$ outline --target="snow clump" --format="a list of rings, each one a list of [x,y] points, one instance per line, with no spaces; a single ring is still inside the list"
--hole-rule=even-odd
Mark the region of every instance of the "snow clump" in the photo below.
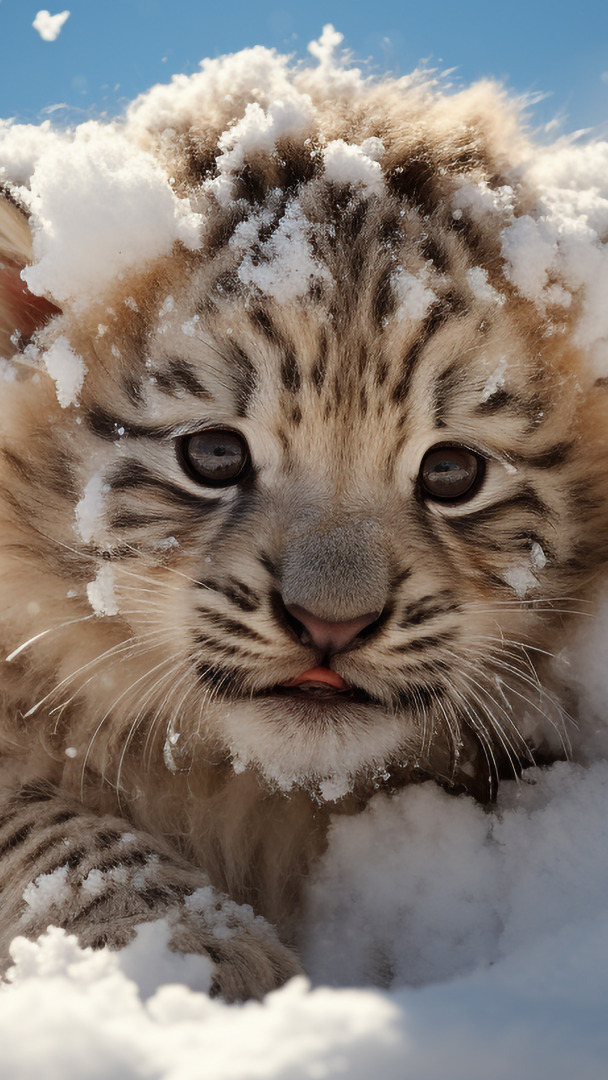
[[[87,596],[93,610],[97,616],[113,616],[118,614],[119,609],[114,590],[114,575],[113,568],[109,563],[105,563],[99,568],[95,580],[87,584]]]
[[[82,388],[87,369],[83,360],[71,347],[66,337],[62,335],[43,352],[42,356],[47,372],[53,379],[56,385],[56,392],[59,403],[62,408],[77,404],[79,394]]]

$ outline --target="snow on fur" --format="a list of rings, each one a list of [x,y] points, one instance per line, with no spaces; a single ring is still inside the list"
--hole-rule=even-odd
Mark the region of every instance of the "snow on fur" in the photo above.
[[[595,620],[580,630],[556,662],[581,699],[582,726],[575,739],[577,761],[527,773],[521,783],[505,783],[497,807],[484,810],[468,799],[449,797],[431,784],[405,790],[391,800],[380,794],[360,816],[336,819],[329,847],[309,886],[301,950],[314,984],[299,979],[260,1003],[231,1008],[206,996],[212,969],[206,958],[170,954],[163,922],[145,927],[132,945],[120,954],[82,950],[61,931],[51,931],[37,943],[16,939],[9,981],[0,987],[0,1033],[3,1073],[15,1080],[38,1075],[65,1080],[103,1077],[185,1080],[204,1074],[216,1080],[297,1080],[301,1077],[400,1078],[551,1076],[553,1080],[605,1076],[608,987],[608,856],[603,838],[608,811],[608,739],[606,735],[608,597]],[[128,270],[169,252],[174,243],[196,248],[204,225],[205,203],[195,206],[175,192],[162,163],[162,129],[185,129],[196,115],[221,115],[229,96],[235,119],[219,138],[213,196],[230,199],[232,174],[252,147],[272,152],[278,139],[314,126],[315,111],[332,92],[356,98],[367,81],[336,54],[342,37],[329,26],[310,48],[318,66],[297,69],[284,57],[262,47],[202,63],[200,72],[154,88],[131,106],[124,121],[83,124],[68,132],[7,122],[0,124],[1,177],[32,210],[35,263],[24,273],[30,289],[62,302],[85,303]],[[454,198],[453,216],[499,214],[506,275],[518,290],[545,311],[558,311],[582,296],[578,341],[589,353],[593,375],[608,377],[608,143],[565,141],[527,153],[519,166],[540,192],[537,212],[514,218],[513,190],[463,184]],[[255,266],[246,248],[264,223],[253,216],[236,229],[232,244],[242,245],[241,281],[284,301],[300,297],[318,272],[302,207],[294,199]],[[353,187],[381,191],[383,147],[378,138],[357,146],[331,140],[322,154],[328,179]],[[421,318],[433,298],[431,273],[424,268],[414,275],[397,268],[393,281],[404,320]],[[51,355],[61,405],[75,403],[84,373],[58,340]],[[85,539],[95,533],[103,493],[92,480],[79,506],[75,525]],[[28,907],[61,901],[61,874],[31,884]],[[112,580],[102,570],[87,589],[95,611],[112,612]],[[468,276],[471,291],[495,304],[502,300],[477,268]],[[539,549],[521,572],[531,577],[545,555]],[[484,395],[496,392],[502,373],[490,372]],[[36,1015],[36,1040],[21,1037]],[[387,991],[346,987],[387,984]]]
[[[331,94],[354,100],[368,90],[370,82],[340,54],[341,36],[329,25],[310,49],[318,64],[312,67],[290,64],[289,58],[261,47],[201,63],[201,71],[191,76],[175,76],[169,85],[155,87],[132,103],[124,119],[107,123],[88,121],[67,131],[55,131],[50,126],[0,124],[0,177],[32,211],[35,263],[23,273],[30,289],[60,303],[84,304],[125,273],[169,252],[174,243],[197,248],[205,224],[205,194],[226,203],[233,197],[232,177],[252,152],[275,153],[281,139],[314,133]],[[574,294],[583,298],[577,341],[589,352],[593,376],[608,374],[608,247],[608,143],[565,140],[538,150],[522,141],[517,150],[519,169],[539,190],[537,210],[514,218],[514,190],[507,184],[496,190],[464,181],[454,198],[453,216],[499,214],[506,278],[545,312],[570,306]],[[315,275],[315,263],[308,249],[310,226],[296,200],[290,200],[280,227],[265,248],[259,268],[244,254],[241,279],[282,301],[299,297]],[[225,127],[217,140],[216,177],[205,181],[196,207],[173,190],[173,177],[164,169],[167,128],[172,139],[202,115]],[[321,152],[326,174],[330,181],[381,193],[384,184],[382,140],[372,136],[353,146],[341,139],[329,140]],[[432,289],[423,279],[414,284],[407,275],[395,277],[395,289],[407,320],[411,309],[423,309]],[[416,94],[432,108],[442,101],[439,88],[421,73],[392,83],[392,93]],[[484,292],[489,301],[501,301],[482,277],[473,273],[469,279],[473,293]]]

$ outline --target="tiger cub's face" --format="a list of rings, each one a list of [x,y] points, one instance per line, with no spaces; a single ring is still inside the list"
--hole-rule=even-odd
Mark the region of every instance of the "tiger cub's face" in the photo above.
[[[607,556],[604,467],[597,390],[590,389],[572,339],[581,297],[564,291],[556,269],[544,270],[540,304],[531,298],[524,246],[516,289],[509,263],[508,229],[527,239],[535,198],[494,143],[498,98],[479,122],[480,102],[436,103],[434,120],[415,96],[406,108],[402,89],[379,86],[351,109],[319,92],[318,118],[268,146],[268,119],[259,107],[218,98],[219,119],[174,120],[156,147],[176,192],[193,199],[204,225],[196,250],[180,247],[86,303],[71,302],[34,340],[35,384],[7,384],[3,408],[8,529],[18,517],[20,553],[31,574],[16,590],[10,633],[35,641],[27,655],[39,657],[41,700],[55,735],[80,752],[72,768],[139,789],[149,782],[151,762],[176,774],[221,763],[256,771],[284,789],[296,783],[336,797],[356,781],[373,786],[427,774],[488,796],[498,774],[515,770],[536,752],[564,753],[568,734],[545,664],[560,646],[560,630]],[[247,141],[255,117],[262,126],[259,141]],[[240,107],[244,125],[230,126]],[[36,577],[43,565],[53,580]]]
[[[336,262],[325,261],[332,284],[312,287],[304,301],[285,302],[238,290],[238,258],[218,266],[180,257],[152,286],[147,278],[90,318],[92,330],[72,325],[69,338],[88,366],[78,410],[61,414],[62,437],[80,460],[69,542],[90,561],[79,564],[81,585],[100,617],[82,632],[98,633],[102,623],[118,628],[116,651],[82,679],[99,712],[123,714],[120,745],[143,732],[174,771],[227,753],[237,771],[251,766],[286,789],[295,782],[335,796],[359,777],[376,783],[429,774],[488,795],[497,772],[529,760],[537,747],[563,748],[567,741],[561,711],[543,685],[542,660],[555,646],[557,625],[599,556],[591,521],[593,465],[580,427],[581,388],[568,366],[568,349],[541,334],[522,302],[493,288],[475,289],[461,249],[453,266],[423,279],[429,292],[412,318],[400,318],[401,265],[386,267],[378,237],[372,234],[364,265],[341,252],[342,280],[336,285]],[[397,254],[415,264],[412,242]]]

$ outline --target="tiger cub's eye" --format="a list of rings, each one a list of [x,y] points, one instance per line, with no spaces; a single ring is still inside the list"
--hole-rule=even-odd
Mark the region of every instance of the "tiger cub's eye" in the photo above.
[[[223,487],[235,484],[245,471],[249,463],[249,451],[246,441],[239,433],[226,429],[207,429],[200,432],[186,436],[178,441],[178,455],[185,470],[195,481],[208,486]]]
[[[424,456],[419,475],[419,481],[423,494],[437,500],[452,501],[471,495],[475,491],[482,479],[485,465],[484,459],[464,447],[445,445],[431,448]]]

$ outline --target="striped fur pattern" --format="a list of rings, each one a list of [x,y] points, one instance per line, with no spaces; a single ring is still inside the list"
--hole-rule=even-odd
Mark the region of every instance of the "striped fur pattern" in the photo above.
[[[176,125],[161,154],[178,187],[205,204],[209,223],[200,251],[179,250],[78,312],[67,307],[32,338],[42,352],[63,336],[88,367],[78,407],[60,408],[52,382],[39,367],[6,384],[2,405],[0,480],[0,634],[5,654],[1,740],[5,797],[0,832],[3,942],[16,932],[36,933],[49,919],[75,931],[86,944],[124,944],[138,922],[168,915],[176,948],[209,953],[218,965],[218,988],[229,998],[261,993],[297,970],[297,960],[243,904],[276,923],[285,941],[293,941],[301,879],[324,843],[331,812],[356,812],[375,791],[431,778],[487,801],[501,777],[568,753],[567,705],[546,664],[570,621],[589,602],[607,550],[602,414],[606,388],[587,386],[564,312],[539,311],[508,282],[500,254],[500,192],[512,185],[517,214],[529,212],[535,198],[510,171],[513,118],[498,96],[464,94],[428,107],[387,83],[350,108],[344,100],[319,105],[316,127],[248,157],[233,179],[233,199],[216,202],[209,184],[228,114]],[[295,602],[329,621],[380,611],[371,628],[330,660],[352,691],[343,698],[303,701],[280,686],[321,659],[284,614]],[[242,482],[220,489],[201,485],[181,466],[179,440],[206,427],[236,430],[247,441],[252,465]],[[286,301],[258,285],[275,238],[295,204],[306,225],[316,267],[301,294]],[[431,446],[469,446],[485,461],[484,479],[470,499],[446,504],[423,497],[420,463]],[[329,138],[359,145],[373,136],[384,144],[383,191],[325,179],[321,150]],[[484,216],[453,212],[455,194],[465,182],[497,192],[496,209]],[[400,292],[414,281],[427,292],[418,315],[400,317]],[[91,610],[91,582],[110,596]],[[243,248],[243,226],[255,217],[257,231]],[[12,301],[2,310],[9,337],[15,311]],[[231,933],[213,936],[222,910]]]

